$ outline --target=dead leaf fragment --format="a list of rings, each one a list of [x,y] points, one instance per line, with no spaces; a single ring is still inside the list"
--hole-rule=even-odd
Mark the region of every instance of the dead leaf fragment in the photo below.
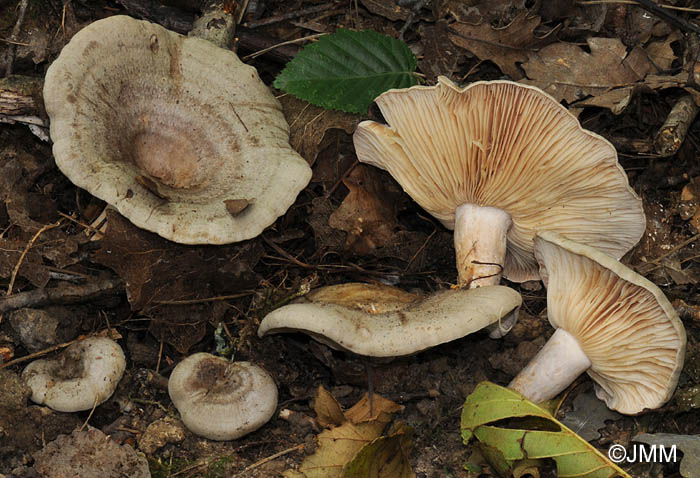
[[[360,120],[360,116],[333,110],[326,110],[298,99],[290,95],[284,95],[279,98],[286,119],[290,126],[290,144],[310,165],[314,164],[317,156],[323,147],[334,140],[333,132],[348,135],[352,134]]]
[[[400,6],[395,0],[361,0],[362,5],[371,13],[384,17],[391,21],[395,21],[400,20],[405,21],[409,16],[412,13],[410,9]]]
[[[391,199],[391,193],[387,191],[379,173],[373,169],[363,165],[357,165],[343,182],[350,191],[339,208],[331,215],[328,222],[331,227],[347,232],[345,248],[349,252],[359,255],[365,255],[391,242],[396,231],[399,227],[397,220],[396,202]]]
[[[516,64],[527,61],[530,51],[541,43],[544,39],[535,37],[534,32],[540,23],[540,17],[536,16],[529,17],[525,12],[517,16],[510,24],[501,28],[493,28],[490,24],[486,23],[475,25],[464,23],[456,23],[451,25],[451,33],[449,37],[452,43],[473,53],[481,60],[489,60],[497,64],[503,73],[508,75],[515,80],[521,79],[523,75]]]
[[[354,458],[343,467],[341,478],[414,478],[415,476],[409,462],[409,455],[412,448],[412,438],[413,430],[405,424],[399,424],[385,436],[377,438],[365,446],[356,454]]]
[[[338,426],[345,422],[346,420],[341,407],[337,401],[323,386],[319,386],[314,399],[314,410],[317,415],[317,420],[320,425],[326,428],[333,426]]]
[[[671,46],[671,44],[682,39],[679,30],[675,30],[664,39],[652,42],[644,48],[651,62],[660,70],[667,70],[671,68],[673,61],[677,58]]]
[[[615,88],[628,88],[621,96],[618,92],[614,103],[623,102],[626,94],[632,95],[631,86],[644,78],[653,69],[644,51],[638,47],[629,52],[618,38],[589,38],[587,42],[590,49],[590,54],[577,45],[566,43],[555,43],[547,46],[536,52],[531,53],[528,61],[522,65],[529,79],[522,82],[534,85],[547,92],[559,101],[565,100],[569,103],[591,96],[599,96]]]

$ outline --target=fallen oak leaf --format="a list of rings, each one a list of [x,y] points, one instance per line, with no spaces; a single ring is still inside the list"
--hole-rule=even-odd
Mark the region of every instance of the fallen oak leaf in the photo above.
[[[510,467],[520,460],[552,458],[557,464],[557,476],[575,476],[583,478],[608,478],[615,477],[632,478],[626,472],[613,463],[587,442],[557,420],[546,410],[531,402],[515,391],[487,382],[481,382],[467,398],[464,405],[461,421],[462,436],[466,445],[473,437],[491,449],[499,452]],[[514,428],[509,428],[496,422],[510,419],[515,421]]]
[[[464,23],[456,23],[451,25],[449,38],[452,43],[471,52],[481,60],[489,60],[495,63],[503,73],[508,75],[515,80],[521,79],[523,75],[517,64],[527,61],[531,50],[542,45],[555,30],[550,31],[543,37],[536,37],[533,32],[540,24],[540,17],[536,16],[528,17],[527,12],[523,12],[513,19],[511,23],[501,28],[493,28],[487,23],[476,25]]]
[[[642,433],[634,436],[633,441],[660,446],[667,447],[668,453],[672,453],[671,457],[676,461],[676,448],[683,452],[683,457],[680,463],[680,474],[685,478],[700,478],[700,435],[682,435],[663,433],[654,434]],[[664,450],[661,448],[657,448],[657,451]]]
[[[643,49],[637,47],[628,53],[623,43],[618,38],[587,38],[590,54],[577,45],[560,42],[545,46],[537,52],[531,53],[528,61],[522,64],[528,78],[523,83],[536,86],[550,94],[558,101],[564,100],[571,103],[589,96],[600,96],[616,88],[623,88],[624,94],[616,93],[615,103],[628,102],[633,92],[632,86],[636,83],[642,81],[651,70],[652,66]]]
[[[386,435],[377,438],[363,447],[350,462],[343,467],[341,478],[414,478],[415,476],[409,462],[409,455],[412,448],[412,428],[404,424],[400,423]]]

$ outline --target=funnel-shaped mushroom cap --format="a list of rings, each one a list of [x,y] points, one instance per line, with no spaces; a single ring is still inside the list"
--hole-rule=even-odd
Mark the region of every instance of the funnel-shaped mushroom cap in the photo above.
[[[533,256],[533,238],[537,230],[551,230],[559,232],[574,240],[594,246],[618,259],[641,238],[645,225],[641,201],[629,186],[626,175],[618,163],[615,148],[602,137],[581,128],[578,122],[565,108],[539,89],[507,81],[478,82],[461,89],[442,76],[434,87],[419,86],[385,92],[376,101],[390,126],[369,121],[361,122],[353,138],[359,160],[387,170],[416,202],[451,229],[455,226],[455,209],[464,204],[498,208],[511,215],[512,225],[507,233],[507,252],[502,275],[513,281],[537,279],[537,265]]]
[[[231,362],[223,358],[206,353],[196,353],[186,358],[177,365],[169,378],[168,391],[173,403],[180,413],[183,422],[189,430],[198,435],[214,440],[231,440],[255,431],[269,421],[277,407],[277,388],[271,376],[261,367],[249,362]]]
[[[125,370],[126,362],[122,349],[114,340],[104,337],[90,337],[71,345],[55,358],[37,360],[29,364],[22,373],[22,377],[32,390],[32,401],[39,404],[44,404],[55,410],[63,412],[72,412],[88,410],[106,401],[114,392]]]
[[[361,355],[377,357],[393,357],[413,354],[437,345],[461,338],[516,313],[522,301],[519,294],[512,289],[501,286],[493,286],[476,289],[443,290],[425,298],[418,297],[412,301],[406,300],[408,296],[384,291],[386,286],[376,287],[374,303],[366,303],[366,298],[371,292],[362,291],[363,287],[353,284],[354,291],[362,300],[355,304],[338,285],[331,293],[317,293],[318,302],[290,304],[275,310],[264,318],[257,332],[260,337],[270,333],[302,332],[329,346]],[[329,302],[333,295],[339,295],[341,304]],[[374,286],[364,285],[367,290]]]
[[[550,323],[556,328],[562,328],[575,338],[592,364],[587,372],[597,384],[595,394],[611,408],[625,414],[633,414],[659,407],[669,400],[676,386],[685,355],[686,337],[684,328],[675,310],[657,286],[612,258],[590,247],[576,243],[551,232],[542,232],[535,238],[535,252],[547,290],[547,304]]]
[[[72,182],[114,206],[136,225],[177,242],[193,244],[234,242],[255,237],[288,209],[311,178],[310,166],[288,145],[288,128],[279,103],[260,79],[255,69],[242,63],[234,53],[219,48],[204,40],[184,37],[157,25],[123,16],[114,16],[91,24],[76,34],[47,72],[44,90],[45,106],[51,120],[51,135],[56,164]]]

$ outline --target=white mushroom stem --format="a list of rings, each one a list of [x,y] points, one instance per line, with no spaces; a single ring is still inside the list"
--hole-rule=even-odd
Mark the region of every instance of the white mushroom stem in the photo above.
[[[562,391],[591,366],[591,362],[582,349],[576,338],[563,329],[559,327],[546,344],[530,362],[510,383],[509,387],[517,391],[530,400],[537,403],[553,398]]]
[[[466,203],[457,207],[455,216],[454,239],[460,286],[474,288],[499,284],[503,268],[506,252],[506,235],[512,224],[511,216],[502,209]]]

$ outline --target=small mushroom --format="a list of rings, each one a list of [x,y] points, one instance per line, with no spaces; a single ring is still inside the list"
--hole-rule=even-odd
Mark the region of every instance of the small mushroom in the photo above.
[[[44,86],[45,107],[50,119],[53,150],[57,166],[73,183],[114,206],[135,225],[177,242],[191,244],[225,244],[255,237],[287,210],[311,178],[310,166],[290,147],[288,126],[279,103],[253,67],[245,64],[232,52],[218,47],[206,40],[185,37],[155,24],[122,16],[113,16],[91,24],[76,34],[48,69]],[[232,214],[231,205],[237,202],[239,208]]]
[[[258,429],[270,420],[277,406],[277,388],[271,376],[261,367],[249,362],[231,362],[223,358],[206,353],[196,353],[186,358],[175,367],[168,382],[168,392],[173,403],[180,413],[183,422],[188,429],[196,434],[212,440],[231,440],[241,437]]]
[[[508,317],[516,315],[522,300],[517,291],[501,286],[493,286],[470,290],[466,289],[444,290],[426,297],[411,294],[386,286],[373,286],[365,284],[345,284],[321,289],[311,295],[312,302],[291,304],[277,309],[266,316],[259,326],[258,333],[260,337],[270,333],[293,332],[302,332],[333,348],[371,357],[393,357],[413,354],[443,343],[461,338],[495,323],[514,323]]]
[[[536,402],[553,398],[585,370],[595,382],[596,395],[612,409],[625,414],[636,414],[659,407],[669,400],[677,384],[685,355],[686,333],[677,313],[658,287],[611,257],[591,247],[573,242],[554,232],[540,232],[535,239],[535,252],[547,290],[547,305],[549,321],[557,330],[537,355],[511,382],[510,387]]]
[[[448,228],[453,229],[460,285],[474,287],[499,283],[501,275],[514,282],[539,279],[533,252],[533,238],[537,230],[553,230],[619,258],[639,240],[644,230],[645,220],[641,201],[630,187],[613,146],[599,135],[583,129],[575,117],[554,99],[537,88],[508,81],[477,82],[461,89],[445,77],[440,77],[437,86],[419,86],[385,92],[376,101],[389,126],[369,121],[361,122],[353,137],[358,160],[387,170],[413,199]]]
[[[114,392],[124,372],[126,365],[125,357],[121,348],[114,340],[104,337],[90,337],[71,345],[55,358],[37,360],[29,364],[22,373],[22,378],[32,390],[31,400],[39,404],[43,404],[57,411],[70,412],[88,410],[106,401]]]

